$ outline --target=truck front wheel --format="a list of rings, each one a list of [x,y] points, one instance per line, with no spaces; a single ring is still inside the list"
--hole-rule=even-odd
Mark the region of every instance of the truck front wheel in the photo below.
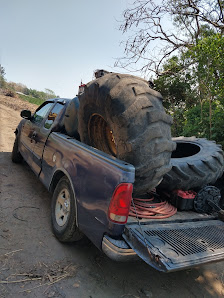
[[[78,228],[76,222],[76,205],[75,196],[73,192],[72,188],[68,179],[65,176],[60,179],[54,191],[51,206],[51,218],[53,231],[56,237],[62,242],[72,242],[77,241],[83,238],[83,234]]]
[[[19,140],[17,134],[16,136],[13,147],[11,158],[14,163],[21,163],[23,159],[23,158],[18,149],[18,142]]]

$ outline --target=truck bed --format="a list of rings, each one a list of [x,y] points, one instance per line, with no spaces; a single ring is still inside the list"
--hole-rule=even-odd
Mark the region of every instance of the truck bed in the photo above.
[[[164,219],[139,219],[139,221],[142,225],[149,224],[154,224],[162,222],[162,223],[177,222],[182,223],[180,222],[198,221],[211,219],[215,219],[215,216],[213,215],[203,214],[192,211],[176,211],[178,212],[174,215],[168,218]],[[131,224],[135,224],[138,222],[137,218],[130,216],[129,215],[127,225]]]

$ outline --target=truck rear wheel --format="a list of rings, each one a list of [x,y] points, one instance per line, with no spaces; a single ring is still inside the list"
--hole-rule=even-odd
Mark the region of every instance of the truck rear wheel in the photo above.
[[[78,228],[76,222],[76,204],[74,194],[69,181],[65,176],[60,179],[54,191],[51,204],[51,218],[53,231],[56,237],[62,242],[72,242],[77,241],[82,239],[84,235],[82,233]]]
[[[78,127],[81,141],[98,149],[134,165],[136,169],[136,180],[134,186],[134,195],[143,195],[159,184],[164,174],[171,170],[170,161],[171,152],[175,149],[175,143],[171,141],[171,134],[170,127],[172,123],[172,118],[165,113],[162,103],[162,97],[159,93],[149,88],[148,82],[140,78],[129,75],[110,73],[87,84],[84,92],[79,98],[80,102],[79,113],[79,125]]]
[[[222,175],[224,168],[224,163],[223,152],[221,146],[212,141],[203,138],[189,137],[178,137],[173,139],[177,144],[176,150],[172,153],[171,160],[172,168],[170,172],[165,175],[159,187],[163,189],[170,190],[179,189],[186,190],[203,187],[205,185],[209,183],[214,184],[218,178]]]

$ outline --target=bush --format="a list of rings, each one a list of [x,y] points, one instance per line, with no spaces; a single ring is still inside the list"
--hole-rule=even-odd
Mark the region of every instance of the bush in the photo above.
[[[37,98],[32,97],[28,95],[19,95],[19,98],[25,101],[27,101],[34,104],[39,105],[41,105],[44,101],[44,100]]]
[[[8,89],[7,88],[4,92],[4,95],[7,96],[12,97],[16,97],[14,98],[18,97],[16,93],[12,90]]]

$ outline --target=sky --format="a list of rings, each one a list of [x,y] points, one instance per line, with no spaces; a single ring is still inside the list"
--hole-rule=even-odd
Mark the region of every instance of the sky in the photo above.
[[[52,90],[61,97],[73,98],[77,93],[81,80],[86,83],[93,79],[93,71],[96,69],[105,69],[110,71],[125,72],[119,69],[114,68],[115,58],[124,56],[124,47],[120,44],[124,37],[119,29],[120,23],[122,19],[122,13],[132,1],[124,0],[84,0],[80,1],[74,0],[0,0],[0,64],[4,67],[7,81],[11,81],[24,84],[29,88],[43,91],[47,88]]]

